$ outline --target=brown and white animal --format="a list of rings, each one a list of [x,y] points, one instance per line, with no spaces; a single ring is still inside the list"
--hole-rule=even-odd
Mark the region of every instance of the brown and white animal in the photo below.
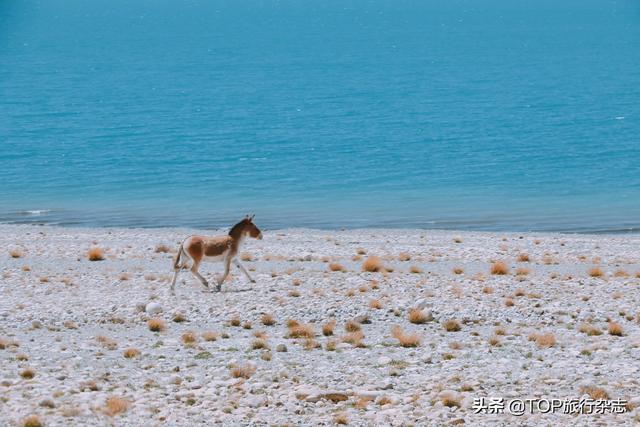
[[[236,258],[242,243],[247,236],[258,239],[262,239],[262,233],[253,222],[254,215],[248,216],[232,227],[227,235],[211,237],[193,235],[184,240],[179,249],[173,267],[175,272],[171,286],[171,291],[173,292],[178,275],[181,269],[188,268],[188,261],[191,261],[190,271],[205,287],[209,287],[207,280],[198,272],[201,261],[222,261],[224,265],[224,274],[217,279],[216,291],[220,291],[222,284],[228,275],[232,261],[246,276],[251,282],[255,283],[248,272]]]

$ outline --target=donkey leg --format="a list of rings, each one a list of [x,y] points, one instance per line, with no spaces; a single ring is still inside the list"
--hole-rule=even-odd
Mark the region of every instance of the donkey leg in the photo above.
[[[234,264],[241,270],[251,283],[255,283],[255,281],[250,275],[243,265],[236,259],[234,259]]]
[[[174,274],[170,289],[172,293],[174,292],[175,284],[180,271],[180,268],[176,268],[175,270],[174,268]]]
[[[194,264],[190,270],[195,277],[208,289],[209,285],[207,281],[198,271],[199,264],[198,263],[194,263]]]
[[[227,277],[229,273],[230,269],[230,261],[232,261],[228,258],[224,260],[225,266],[224,272],[222,276],[218,278],[217,285],[217,290],[220,291],[223,283]]]

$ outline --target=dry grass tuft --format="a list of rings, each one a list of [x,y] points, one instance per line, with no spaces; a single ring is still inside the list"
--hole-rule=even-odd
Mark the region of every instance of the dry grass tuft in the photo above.
[[[20,376],[24,379],[31,379],[35,377],[36,373],[36,372],[34,369],[30,368],[25,368],[20,372]]]
[[[336,262],[331,262],[328,267],[330,271],[335,272],[345,272],[347,271],[345,267],[341,264]]]
[[[486,286],[482,288],[482,292],[486,294],[489,294],[493,293],[493,288],[488,286]]]
[[[381,258],[377,256],[370,256],[362,263],[362,270],[366,272],[380,272],[384,270],[383,262]]]
[[[201,335],[204,341],[209,342],[216,341],[218,336],[216,332],[212,331],[203,331]]]
[[[408,318],[411,323],[418,324],[422,324],[426,323],[429,319],[429,317],[423,310],[416,308],[409,310]]]
[[[459,322],[455,319],[450,319],[446,321],[443,324],[444,329],[448,332],[456,332],[461,330],[461,326]]]
[[[297,324],[288,328],[287,338],[311,338],[315,337],[315,331],[313,326],[309,324]]]
[[[588,323],[582,323],[579,327],[579,331],[588,335],[589,336],[598,336],[602,334],[602,331],[597,327]]]
[[[349,423],[349,419],[347,413],[345,412],[339,412],[341,413],[337,413],[334,417],[334,420],[335,424],[342,425],[346,425]]]
[[[619,269],[614,272],[614,277],[618,277],[625,278],[629,277],[629,273],[624,270],[620,269]]]
[[[234,327],[238,327],[241,325],[241,321],[239,317],[238,316],[234,316],[229,320],[229,324]]]
[[[593,267],[588,270],[588,275],[591,277],[598,278],[602,278],[604,275],[604,273],[602,269],[598,267]]]
[[[30,415],[26,417],[22,420],[22,427],[44,427],[44,424],[37,415],[33,414],[35,415]]]
[[[526,268],[517,268],[515,274],[518,276],[526,276],[530,274],[530,270]]]
[[[518,255],[517,260],[519,262],[530,262],[530,258],[528,254],[522,253]]]
[[[499,338],[495,335],[494,335],[490,337],[488,341],[489,345],[494,346],[501,346],[501,342]]]
[[[490,271],[492,275],[506,275],[509,273],[509,269],[505,262],[499,261],[497,261],[492,264],[491,269]]]
[[[416,333],[405,333],[400,326],[394,326],[391,331],[393,337],[398,340],[399,344],[403,347],[416,347],[420,345],[421,340],[420,336]]]
[[[24,255],[21,249],[15,248],[11,250],[10,251],[9,253],[12,258],[20,258],[24,256]]]
[[[405,252],[401,252],[398,257],[399,261],[403,261],[403,262],[412,260],[411,259],[411,255],[409,253]]]
[[[367,346],[363,343],[364,335],[362,331],[358,331],[356,332],[351,332],[344,335],[341,339],[342,342],[347,343],[355,347],[362,348],[366,347]]]
[[[457,275],[460,275],[464,273],[464,269],[460,267],[457,267],[453,268],[452,272]]]
[[[164,244],[159,244],[154,248],[155,253],[167,253],[171,252],[171,248],[168,246]]]
[[[332,319],[333,320],[330,320],[322,326],[322,332],[324,336],[332,336],[334,332],[335,324],[336,326],[336,321]]]
[[[607,329],[609,334],[613,336],[623,336],[624,334],[623,328],[619,323],[613,322],[609,322],[608,327]]]
[[[504,303],[506,307],[510,307],[514,306],[514,302],[512,298],[506,298],[504,302]]]
[[[350,320],[346,322],[345,327],[345,331],[348,332],[357,332],[361,330],[361,324],[353,320]]]
[[[592,386],[584,386],[580,388],[580,393],[589,395],[590,398],[596,400],[609,400],[610,398],[609,394],[603,388]]]
[[[116,396],[112,396],[106,399],[104,411],[107,415],[112,417],[118,414],[125,412],[130,406],[130,402],[123,398]]]
[[[181,338],[184,345],[189,346],[193,346],[198,340],[197,335],[192,331],[187,331],[182,334]]]
[[[123,356],[126,358],[135,358],[139,356],[140,356],[141,352],[137,349],[135,348],[128,348],[123,352]]]
[[[442,394],[441,393],[440,399],[443,405],[447,407],[461,407],[461,400],[459,396],[457,396],[450,392],[446,392]]]
[[[94,246],[94,247],[90,248],[87,253],[87,257],[89,261],[100,261],[105,259],[104,251],[100,247]]]
[[[239,378],[248,379],[254,374],[256,370],[255,366],[248,364],[244,364],[246,365],[241,365],[235,366],[231,368],[231,376],[234,378]]]
[[[187,319],[182,313],[178,312],[176,312],[173,316],[172,321],[177,323],[181,323],[186,321]]]
[[[243,261],[249,262],[253,260],[253,258],[252,254],[247,252],[244,252],[240,255],[240,259]]]
[[[553,333],[547,333],[543,334],[533,334],[534,336],[536,345],[541,349],[548,348],[552,347],[556,345],[556,339]]]
[[[273,326],[275,323],[275,321],[272,315],[270,314],[266,314],[266,313],[262,315],[260,320],[263,325],[268,326]]]
[[[265,349],[269,349],[269,347],[265,339],[259,338],[253,340],[251,344],[251,348],[252,350]]]
[[[423,272],[423,270],[419,267],[415,265],[412,265],[409,270],[411,274],[422,274]]]
[[[165,330],[166,328],[165,321],[161,318],[152,318],[154,319],[149,319],[147,323],[149,330],[153,332],[161,332]]]
[[[378,299],[373,299],[369,301],[368,306],[373,309],[380,309],[382,308],[382,304],[380,300]]]

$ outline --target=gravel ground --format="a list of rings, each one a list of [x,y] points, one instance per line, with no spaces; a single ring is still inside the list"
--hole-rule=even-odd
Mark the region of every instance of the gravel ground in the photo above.
[[[511,233],[487,233],[373,229],[345,231],[287,230],[265,232],[264,241],[248,240],[243,248],[244,263],[258,283],[251,284],[235,267],[220,293],[207,291],[186,271],[181,273],[174,295],[169,290],[172,260],[180,240],[198,231],[172,229],[85,229],[0,225],[0,425],[23,425],[26,416],[35,415],[45,426],[106,425],[130,426],[253,425],[330,425],[343,422],[352,425],[634,425],[640,421],[640,236],[605,236]],[[589,397],[627,400],[624,414],[552,414],[537,410],[523,415],[476,413],[473,399],[575,399]],[[362,272],[363,261],[378,255],[384,271]],[[212,283],[222,264],[204,264],[200,271]],[[93,246],[104,250],[104,261],[89,261],[86,254]],[[162,318],[165,329],[152,333],[147,321]],[[491,274],[496,261],[502,261],[507,274]],[[333,335],[323,335],[323,324],[334,321]],[[224,231],[197,232],[201,234],[218,234]]]

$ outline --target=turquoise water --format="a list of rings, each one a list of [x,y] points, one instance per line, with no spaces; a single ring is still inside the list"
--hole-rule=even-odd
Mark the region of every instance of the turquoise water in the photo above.
[[[256,222],[266,228],[301,226],[341,228],[370,226],[445,228],[485,230],[550,230],[592,232],[640,231],[640,5],[633,0],[497,1],[309,1],[24,0],[0,2],[0,221],[75,225],[224,227],[249,211],[257,213]]]

